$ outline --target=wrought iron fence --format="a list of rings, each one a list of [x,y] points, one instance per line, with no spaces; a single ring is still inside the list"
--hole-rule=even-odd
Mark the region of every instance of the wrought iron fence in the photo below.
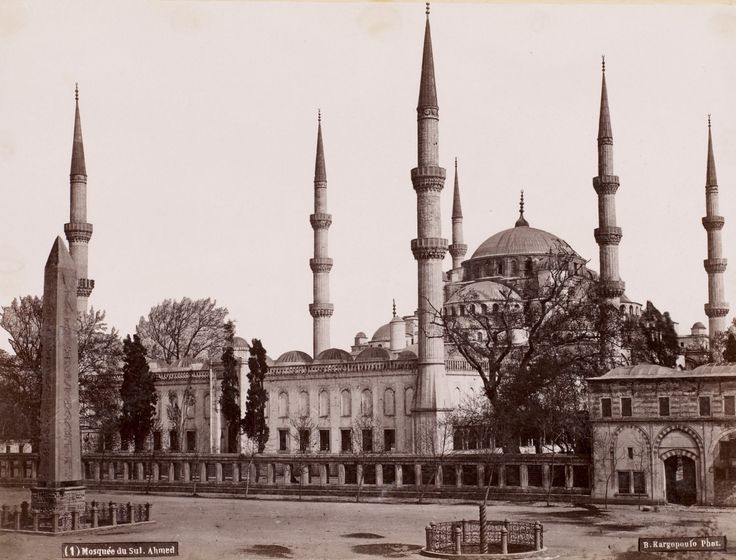
[[[481,523],[477,520],[462,520],[449,522],[431,523],[426,528],[426,551],[449,554],[508,553],[541,550],[543,546],[543,526],[537,522],[511,521],[486,521],[484,530],[481,532]]]

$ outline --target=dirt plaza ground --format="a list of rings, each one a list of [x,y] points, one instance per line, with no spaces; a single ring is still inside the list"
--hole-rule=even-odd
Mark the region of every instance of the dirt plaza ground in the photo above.
[[[423,543],[425,526],[430,522],[477,518],[478,510],[475,504],[454,504],[362,503],[178,496],[111,493],[98,494],[88,489],[88,500],[152,502],[155,524],[129,528],[121,526],[94,533],[55,537],[0,533],[0,560],[43,560],[61,558],[61,544],[69,542],[150,541],[179,541],[179,558],[188,560],[211,559],[320,559],[421,558],[418,553]],[[679,560],[683,558],[736,558],[736,552],[706,553],[643,554],[636,552],[638,537],[724,535],[736,539],[736,510],[713,508],[662,507],[658,512],[644,512],[630,506],[610,506],[607,512],[590,506],[553,505],[495,502],[489,506],[488,519],[538,520],[544,524],[544,541],[547,548],[540,558],[629,560],[663,557]],[[0,488],[0,504],[15,504],[29,499],[29,491]]]

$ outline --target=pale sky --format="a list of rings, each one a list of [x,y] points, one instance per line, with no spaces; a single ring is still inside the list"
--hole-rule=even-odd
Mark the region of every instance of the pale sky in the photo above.
[[[416,231],[416,197],[408,175],[416,163],[416,111],[424,22],[424,3],[154,2],[5,2],[0,3],[0,175],[2,187],[0,231],[0,304],[8,305],[14,296],[42,293],[43,267],[52,243],[69,217],[69,173],[75,85],[78,81],[88,178],[88,216],[95,229],[89,247],[89,274],[97,283],[90,300],[123,335],[133,332],[140,316],[165,298],[211,297],[229,309],[241,337],[262,339],[272,358],[291,348],[311,352],[311,226],[317,107],[322,109],[328,183],[328,207],[333,216],[330,238],[333,346],[348,348],[357,330],[369,334],[390,319],[392,297],[403,315],[416,309],[416,264],[408,246]],[[711,113],[724,228],[727,300],[736,308],[736,157],[736,8],[727,5],[657,6],[461,4],[434,2],[431,17],[440,117],[440,158],[449,175],[443,195],[443,234],[449,238],[453,157],[458,156],[468,256],[489,236],[515,224],[520,189],[524,189],[529,224],[561,236],[598,270],[596,196],[590,179],[597,174],[596,139],[600,90],[600,56],[605,53],[615,150],[615,170],[621,182],[616,201],[619,226],[623,228],[619,267],[630,298],[670,311],[682,334],[704,317],[706,234],[700,222],[705,209],[706,115]]]

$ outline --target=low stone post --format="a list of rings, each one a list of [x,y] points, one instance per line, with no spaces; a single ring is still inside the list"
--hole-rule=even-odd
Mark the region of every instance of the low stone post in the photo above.
[[[117,509],[116,504],[111,503],[110,501],[109,508],[111,521],[111,525],[115,526],[116,524],[117,526]]]
[[[275,485],[276,473],[275,465],[272,463],[268,463],[266,467],[267,469],[266,475],[267,477],[267,484],[270,485]]]
[[[486,504],[484,503],[479,506],[479,543],[480,553],[484,554],[488,552],[488,545],[486,539]]]
[[[51,532],[56,533],[59,529],[59,516],[58,512],[52,512],[51,517]]]
[[[252,462],[248,468],[248,472],[249,482],[252,486],[258,483],[258,464]]]
[[[300,483],[303,485],[308,485],[309,483],[309,466],[304,464],[301,468],[300,479]]]
[[[549,464],[546,463],[542,465],[542,485],[544,489],[550,489],[552,485],[552,471]]]
[[[432,551],[431,547],[432,539],[432,526],[428,524],[425,528],[425,551]]]
[[[236,484],[240,482],[240,471],[241,473],[240,463],[236,461],[232,463],[232,476],[231,480],[233,484]],[[250,480],[252,483],[252,478]]]
[[[207,463],[205,462],[201,462],[200,465],[199,481],[200,483],[204,483],[208,482],[207,467]]]
[[[375,464],[375,482],[376,486],[383,486],[383,465],[379,464]]]
[[[79,511],[73,511],[72,514],[72,530],[78,530],[80,527],[80,515]]]
[[[463,469],[462,465],[456,465],[455,468],[455,484],[457,488],[462,487],[463,483]]]
[[[116,478],[116,463],[111,461],[108,465],[108,479],[113,482]]]
[[[453,530],[454,553],[458,555],[462,554],[462,530],[460,526],[456,525]]]
[[[462,529],[462,538],[463,542],[466,542],[467,538],[467,520],[463,519],[461,523]]]
[[[416,464],[414,465],[415,475],[415,485],[418,486],[422,486],[423,482],[423,478],[422,474],[423,472],[422,465],[420,464]]]
[[[21,524],[21,513],[17,505],[14,508],[14,526],[15,530],[20,530]]]
[[[541,524],[537,521],[535,521],[534,528],[534,536],[535,550],[538,551],[542,549],[541,540],[541,528],[542,530]]]
[[[98,509],[96,505],[93,505],[91,509],[92,517],[92,527],[96,529],[99,525],[99,513]]]
[[[182,473],[182,477],[183,481],[188,482],[191,480],[191,466],[189,462],[187,461],[188,462],[184,462],[181,466]]]
[[[143,462],[136,462],[136,480],[140,481],[145,480],[144,471],[144,466]]]
[[[328,466],[325,464],[320,464],[319,468],[320,470],[320,484],[323,485],[327,485],[328,483]]]
[[[151,477],[153,482],[158,482],[158,481],[160,477],[160,469],[159,464],[158,462],[154,462],[153,464],[152,462],[152,473]]]
[[[31,462],[31,477],[34,479],[38,478],[37,477],[37,461],[38,460],[34,459]]]
[[[39,530],[39,511],[35,509],[32,512],[33,527],[33,531],[36,532]]]
[[[506,485],[506,469],[505,464],[502,464],[497,466],[498,472],[498,484],[499,488],[504,488]]]
[[[565,479],[565,487],[572,490],[574,481],[573,480],[573,465],[565,465],[564,469]]]
[[[291,473],[292,470],[291,465],[285,463],[283,473],[284,471],[283,479],[284,477],[284,484],[289,485],[291,484],[292,472]]]
[[[21,517],[23,522],[26,522],[28,519],[30,506],[28,502],[24,500],[21,504]]]
[[[218,484],[222,483],[223,477],[223,468],[222,463],[218,461],[218,462],[215,463],[215,482]]]
[[[340,463],[339,465],[338,463],[338,485],[342,486],[343,485],[345,484],[345,468],[344,464]]]
[[[168,482],[171,482],[175,481],[175,464],[173,461],[168,463]]]
[[[481,487],[481,488],[485,487],[485,476],[484,471],[485,469],[483,464],[477,464],[477,486]]]
[[[508,530],[505,525],[501,528],[501,554],[508,554]]]
[[[135,519],[134,518],[134,510],[133,506],[129,501],[127,504],[127,509],[128,521],[129,523],[133,523]]]
[[[363,475],[364,469],[364,465],[362,464],[357,464],[356,467],[356,484],[360,484],[364,482]]]
[[[145,505],[145,520],[150,522],[151,518],[151,512],[152,504],[147,502]]]
[[[122,477],[123,481],[127,481],[130,479],[129,470],[129,463],[125,460],[122,465],[123,469],[122,470]]]
[[[95,460],[93,468],[94,474],[94,479],[95,481],[99,481],[101,477],[100,472],[100,464],[97,460],[96,462]]]
[[[7,505],[3,504],[0,510],[0,529],[6,523],[7,511]]]
[[[403,484],[403,466],[400,464],[396,464],[395,467],[395,485],[400,488]]]
[[[444,484],[443,470],[443,466],[442,465],[438,465],[436,466],[435,467],[435,477],[434,484],[435,482],[435,487],[442,487]]]

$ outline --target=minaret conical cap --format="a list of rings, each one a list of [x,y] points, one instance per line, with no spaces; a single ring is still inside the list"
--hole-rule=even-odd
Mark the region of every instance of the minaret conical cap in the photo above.
[[[457,158],[455,158],[455,167],[454,188],[453,199],[452,218],[458,218],[462,219],[463,217],[461,205],[457,164]]]
[[[713,150],[711,129],[710,116],[709,114],[708,119],[708,146],[707,163],[706,182],[706,186],[717,186],[717,181],[715,164]]]
[[[75,87],[75,117],[73,143],[70,175],[81,175],[86,176],[86,169],[82,133],[80,113],[79,109],[78,88]]]
[[[438,108],[432,48],[431,35],[429,19],[429,7],[427,4],[427,17],[425,26],[424,45],[422,63],[421,77],[418,104],[418,109],[429,108]]]
[[[318,123],[317,146],[316,152],[315,173],[314,182],[327,182],[322,135],[321,122],[321,113],[318,111]]]
[[[603,62],[601,96],[599,123],[598,139],[607,138],[612,139],[612,132],[611,123],[608,100],[607,89],[605,74],[605,59]]]

